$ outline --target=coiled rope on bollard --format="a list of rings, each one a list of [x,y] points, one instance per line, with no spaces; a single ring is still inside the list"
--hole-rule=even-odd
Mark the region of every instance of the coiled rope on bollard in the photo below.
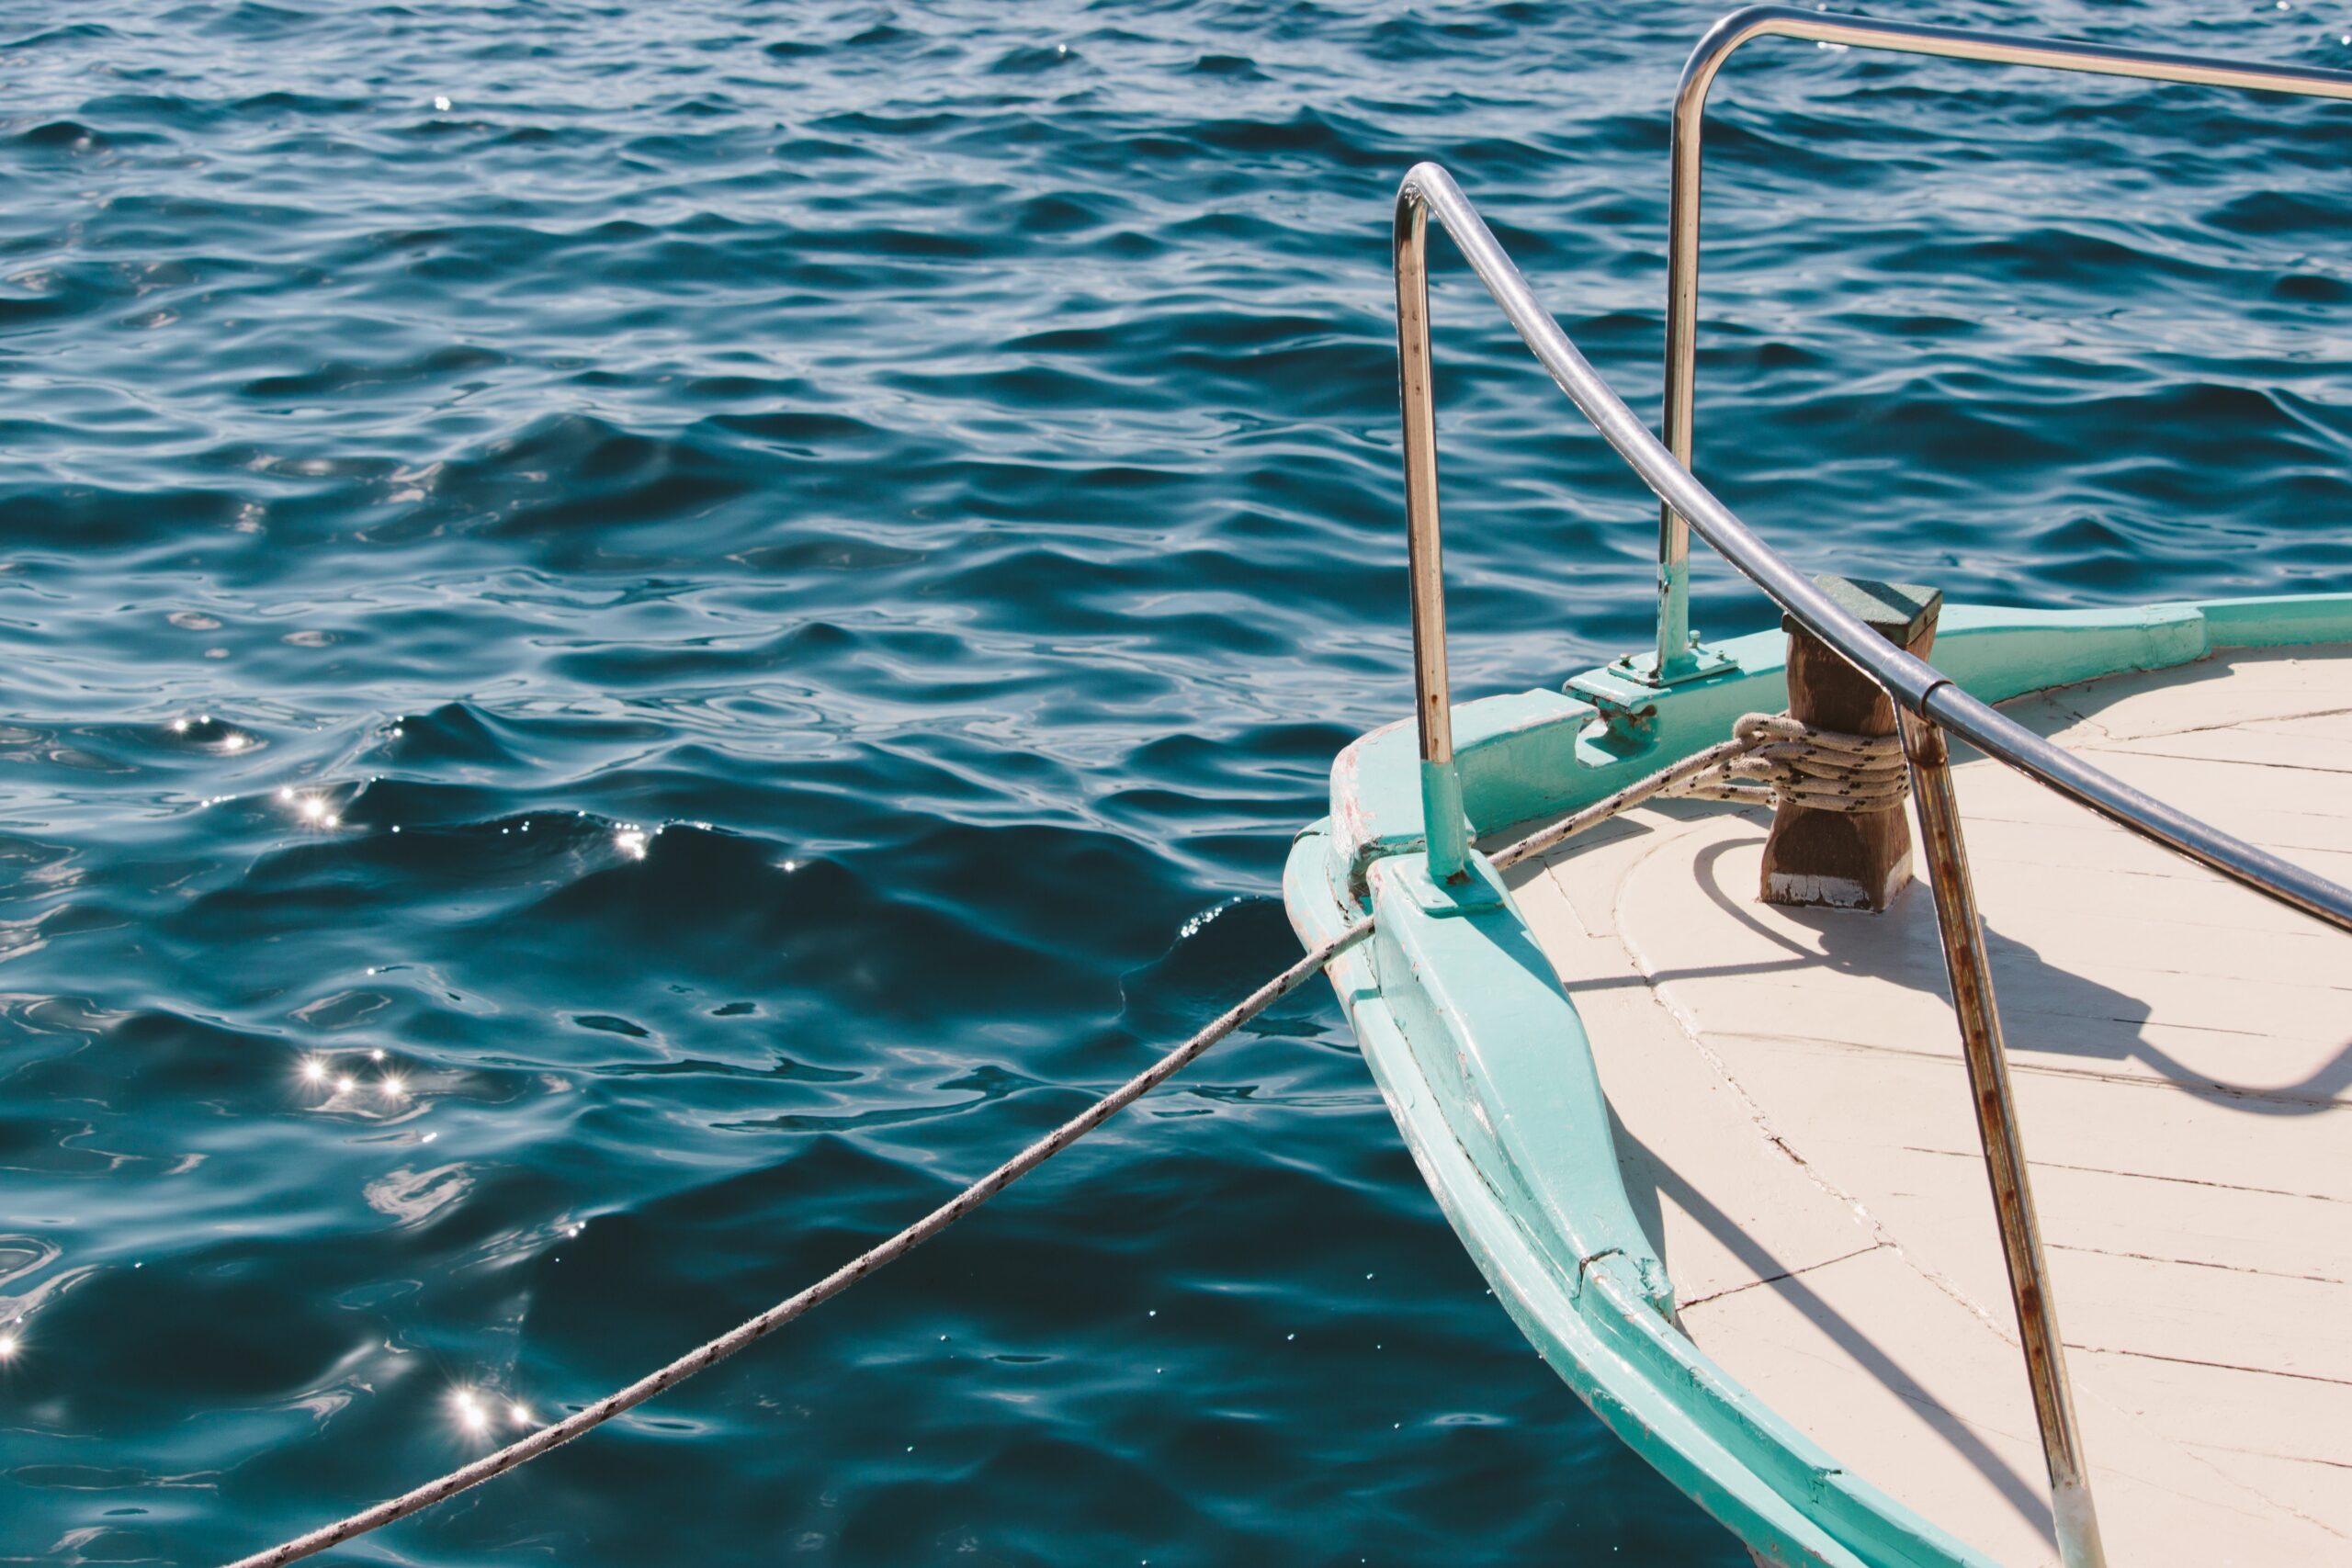
[[[1367,914],[1317,946],[1156,1062],[925,1215],[802,1291],[622,1389],[435,1480],[266,1551],[238,1560],[228,1568],[280,1568],[421,1511],[568,1443],[762,1339],[935,1236],[1193,1062],[1240,1026],[1310,978],[1374,930],[1375,917]],[[1772,759],[1780,771],[1766,776],[1738,773],[1732,765],[1749,754],[1807,744],[1842,759],[1865,751],[1872,761],[1884,755],[1885,740],[1818,732],[1798,736],[1783,715],[1743,717],[1733,739],[1692,755],[1494,852],[1488,863],[1502,870],[1657,796],[1679,795],[1770,803],[1790,752]],[[1736,776],[1742,785],[1718,793],[1717,786]]]

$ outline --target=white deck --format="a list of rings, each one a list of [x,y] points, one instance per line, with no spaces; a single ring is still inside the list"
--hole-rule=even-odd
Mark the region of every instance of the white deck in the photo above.
[[[2110,1562],[2118,1568],[2352,1562],[2352,943],[2127,834],[1982,759],[1956,775],[2046,1242]],[[1732,1374],[1849,1467],[2007,1564],[2053,1562],[2044,1477],[1929,900],[1916,886],[1884,916],[1781,909],[1756,902],[1763,814],[1690,802],[1636,812],[1510,875],[1520,904],[1582,1013],[1616,1117],[1625,1184],[1677,1286],[1685,1331]],[[2352,881],[2352,649],[2229,656],[2171,671],[2120,676],[2019,701],[2011,715],[2150,793],[2338,880]]]

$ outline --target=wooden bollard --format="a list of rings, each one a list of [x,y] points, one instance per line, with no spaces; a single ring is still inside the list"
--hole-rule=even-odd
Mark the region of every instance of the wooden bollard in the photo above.
[[[1905,810],[1843,814],[1784,803],[1779,807],[1763,852],[1760,897],[1765,903],[1883,911],[1912,878],[1912,848]],[[1892,700],[1819,639],[1784,617],[1790,639],[1787,660],[1788,712],[1795,718],[1826,730],[1876,737],[1893,735],[1897,726]],[[1830,596],[1889,640],[1924,659],[1931,649],[1941,600],[1939,589],[1822,576],[1815,581]]]

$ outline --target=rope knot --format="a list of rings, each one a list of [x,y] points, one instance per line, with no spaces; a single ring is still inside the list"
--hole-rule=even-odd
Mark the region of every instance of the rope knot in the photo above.
[[[1792,804],[1818,810],[1857,814],[1898,810],[1908,796],[1908,773],[1899,736],[1872,737],[1825,729],[1781,714],[1748,713],[1735,723],[1731,746],[1707,768],[1672,784],[1664,794],[1760,805]]]

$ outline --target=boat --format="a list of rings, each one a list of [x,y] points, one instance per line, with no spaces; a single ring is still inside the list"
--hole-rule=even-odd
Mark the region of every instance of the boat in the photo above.
[[[2058,611],[1945,603],[1932,585],[1804,577],[1691,474],[1701,134],[1708,86],[1736,49],[1767,37],[2328,98],[2352,97],[2352,75],[1920,27],[1769,6],[1728,16],[1695,50],[1674,104],[1665,423],[1655,435],[1588,364],[1445,170],[1419,164],[1403,179],[1394,229],[1416,711],[1339,753],[1326,817],[1296,838],[1283,880],[1294,929],[1317,951],[1406,1144],[1459,1237],[1532,1347],[1613,1432],[1768,1564],[2276,1564],[2352,1561],[2352,594],[2312,594]],[[1427,273],[1433,217],[1559,389],[1660,499],[1658,644],[1564,681],[1454,705],[1447,675]],[[1713,642],[1690,630],[1687,541],[1693,531],[1760,591],[1781,624]]]

